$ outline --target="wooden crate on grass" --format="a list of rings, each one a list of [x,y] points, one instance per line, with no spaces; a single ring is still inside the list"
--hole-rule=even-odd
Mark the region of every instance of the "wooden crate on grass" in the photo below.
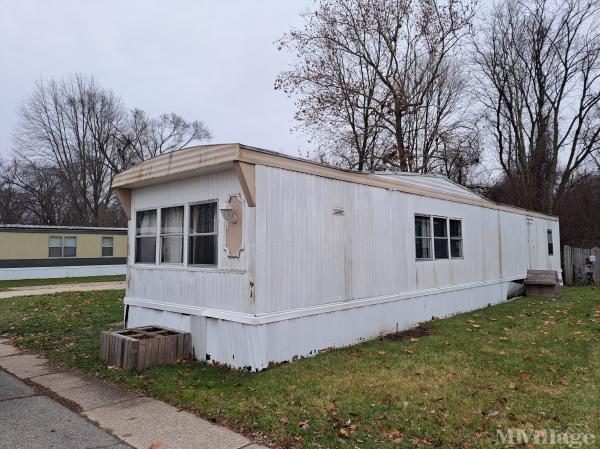
[[[555,298],[561,298],[561,287],[557,272],[552,270],[527,270],[527,279],[525,280],[526,296],[541,296]]]
[[[172,329],[156,326],[146,326],[142,327],[132,328],[117,331],[105,331],[100,334],[100,359],[110,366],[115,366],[127,370],[141,371],[155,365],[174,364],[191,356],[191,334]]]

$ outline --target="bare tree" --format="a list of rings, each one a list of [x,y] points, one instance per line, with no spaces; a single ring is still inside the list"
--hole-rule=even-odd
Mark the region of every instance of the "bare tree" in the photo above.
[[[24,191],[34,195],[24,179],[31,179],[31,170],[40,169],[40,175],[47,173],[57,177],[60,182],[63,203],[69,204],[69,220],[71,224],[88,225],[100,225],[114,222],[117,209],[115,197],[111,187],[112,176],[142,160],[180,148],[194,141],[209,139],[210,134],[200,121],[188,122],[176,114],[166,114],[154,119],[139,110],[127,111],[120,100],[110,91],[99,86],[93,78],[80,75],[75,75],[59,82],[52,80],[38,82],[31,96],[22,104],[19,123],[15,138],[17,151],[22,160],[17,164],[20,169],[13,172],[15,176],[23,174],[22,181],[17,177],[14,182]],[[36,209],[41,215],[36,219],[43,222],[61,220],[57,217],[51,217],[42,209]],[[38,190],[39,200],[44,200],[42,193]]]
[[[546,212],[556,212],[570,181],[597,148],[600,137],[600,117],[598,110],[600,99],[600,32],[598,28],[598,3],[590,0],[509,0],[497,4],[475,43],[475,60],[479,76],[479,97],[483,102],[490,131],[494,139],[498,161],[509,184],[513,187],[516,202],[521,206]]]
[[[9,163],[4,164],[0,172],[0,185],[4,186],[4,192],[11,195],[3,205],[3,213],[1,219],[2,223],[21,223],[52,225],[61,225],[70,224],[72,220],[72,209],[70,203],[65,197],[65,186],[60,172],[56,167],[47,165],[46,166],[26,160],[19,160],[15,158]]]
[[[325,151],[351,169],[391,167],[404,171],[427,172],[436,169],[436,161],[444,155],[439,149],[457,141],[454,135],[465,130],[463,79],[460,66],[454,60],[457,44],[468,31],[474,5],[469,1],[399,0],[322,0],[314,13],[307,14],[304,29],[291,32],[282,39],[281,46],[295,52],[298,60],[296,66],[280,75],[275,85],[296,96],[299,122],[319,135]]]

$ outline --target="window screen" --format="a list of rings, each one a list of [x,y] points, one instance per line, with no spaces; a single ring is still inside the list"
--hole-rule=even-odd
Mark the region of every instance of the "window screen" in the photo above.
[[[102,237],[102,256],[105,257],[112,257],[113,255],[113,237]]]
[[[416,248],[416,259],[432,259],[431,236],[431,222],[429,217],[423,216],[415,216],[415,226]]]
[[[434,236],[434,251],[436,259],[445,259],[449,258],[448,239],[448,233],[447,220],[446,218],[435,217],[433,218]]]
[[[217,265],[217,202],[203,203],[190,206],[188,261],[190,265]]]
[[[183,263],[183,248],[184,214],[184,206],[161,208],[161,263]]]
[[[63,257],[76,257],[76,253],[77,241],[76,237],[63,237]]]
[[[547,231],[547,237],[548,253],[549,255],[553,255],[554,254],[553,247],[553,242],[552,231],[553,230],[549,229]]]
[[[48,243],[49,251],[49,257],[62,257],[62,237],[49,237]]]
[[[156,263],[156,220],[157,210],[147,210],[145,211],[138,211],[136,214],[136,231],[135,254],[135,263]]]
[[[463,257],[462,242],[462,224],[460,220],[449,219],[450,233],[450,254],[452,258],[459,258]]]

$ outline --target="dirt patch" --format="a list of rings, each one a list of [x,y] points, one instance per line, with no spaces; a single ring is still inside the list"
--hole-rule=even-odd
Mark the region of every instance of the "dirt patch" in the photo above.
[[[412,338],[418,338],[427,336],[431,334],[432,330],[419,325],[419,326],[402,331],[397,332],[383,335],[380,338],[380,340],[385,341],[398,341],[409,340]]]

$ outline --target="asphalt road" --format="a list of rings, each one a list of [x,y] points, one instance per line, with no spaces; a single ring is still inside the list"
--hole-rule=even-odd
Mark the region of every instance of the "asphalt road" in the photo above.
[[[0,370],[0,449],[90,449],[94,448],[113,449],[129,449],[130,447],[83,417],[45,395],[41,394],[15,377]]]

